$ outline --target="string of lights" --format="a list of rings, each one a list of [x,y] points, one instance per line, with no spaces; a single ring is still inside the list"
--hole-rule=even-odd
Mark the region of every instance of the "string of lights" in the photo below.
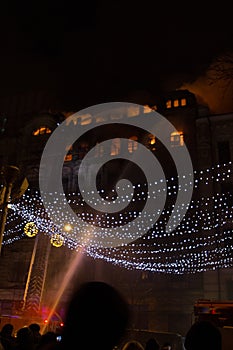
[[[88,238],[89,244],[84,244],[86,253],[96,259],[102,259],[129,269],[147,270],[152,272],[171,273],[181,274],[186,273],[193,273],[220,268],[233,267],[233,228],[232,224],[233,212],[233,197],[231,193],[217,193],[207,196],[200,197],[200,190],[203,186],[207,189],[215,183],[230,182],[233,175],[232,162],[200,171],[194,171],[194,186],[193,197],[186,214],[174,231],[166,232],[166,223],[174,205],[168,204],[159,213],[159,219],[148,229],[147,233],[135,241],[112,248],[102,248],[95,243],[94,236],[98,236],[99,231],[95,229],[102,226],[104,234],[108,234],[111,227],[118,227],[127,224],[126,235],[130,235],[130,228],[134,228],[134,220],[140,215],[142,224],[154,219],[152,215],[146,211],[142,214],[137,208],[138,203],[145,202],[150,191],[151,184],[139,184],[134,186],[135,194],[131,202],[127,203],[124,211],[117,213],[97,212],[88,208],[80,192],[66,194],[66,199],[78,217],[82,219],[85,224],[81,228],[76,226],[74,222],[69,222],[69,229],[64,228],[64,226],[57,224],[50,220],[44,208],[39,192],[29,188],[17,202],[11,203],[8,214],[3,244],[6,245],[11,244],[25,236],[34,237],[38,232],[42,232],[51,238],[51,244],[58,248],[64,245],[73,250],[79,250],[82,245],[79,240],[80,232]],[[177,193],[177,178],[171,178],[167,180],[167,195],[169,203],[173,203]],[[114,189],[111,196],[102,189],[99,194],[110,200],[115,200],[116,195]],[[59,203],[64,194],[55,193],[54,201]],[[56,210],[55,214],[66,219],[66,213]],[[176,213],[177,219],[184,203],[178,206]],[[87,193],[91,201],[92,192]],[[188,176],[186,186],[190,185]],[[210,188],[209,193],[214,193]],[[111,242],[112,237],[108,237]]]

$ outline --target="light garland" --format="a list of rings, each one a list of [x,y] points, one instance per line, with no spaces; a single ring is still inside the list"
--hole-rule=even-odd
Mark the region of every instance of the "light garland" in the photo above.
[[[232,179],[232,163],[221,166],[218,165],[209,169],[194,172],[194,190],[193,197],[185,217],[173,232],[166,232],[165,228],[167,220],[171,212],[172,205],[165,207],[160,213],[159,220],[148,230],[147,234],[132,243],[113,248],[101,248],[96,245],[89,245],[85,247],[86,253],[97,259],[102,259],[124,267],[163,273],[192,273],[229,267],[233,267],[233,221],[233,197],[232,193],[224,194],[217,194],[200,198],[199,190],[202,185],[207,189],[216,182],[220,183]],[[75,226],[75,222],[69,222],[72,228],[68,233],[62,226],[56,225],[48,218],[38,192],[29,189],[17,203],[12,203],[8,213],[6,228],[3,244],[10,244],[22,238],[25,225],[33,222],[36,228],[51,238],[51,243],[57,247],[64,245],[73,250],[78,250],[80,246],[79,238],[80,228]],[[121,212],[114,215],[110,213],[101,213],[88,210],[80,193],[73,193],[66,196],[69,204],[80,218],[93,228],[102,226],[108,232],[109,227],[123,225],[129,222],[133,227],[133,221],[141,213],[134,209],[147,198],[147,189],[152,184],[139,184],[134,186],[134,196],[126,212]],[[171,201],[177,194],[177,178],[172,178],[167,181],[167,196]],[[102,189],[99,193],[104,197],[113,200],[117,197],[114,189],[111,196]],[[91,232],[85,230],[84,234],[91,240],[96,233],[94,228]],[[153,218],[146,211],[140,219],[149,218],[153,222]],[[56,215],[66,218],[66,213],[57,211]],[[55,194],[55,201],[59,201],[61,194]],[[181,204],[176,213],[178,220],[180,208],[186,204]],[[130,229],[125,233],[130,236]],[[91,200],[91,192],[87,194]],[[189,179],[185,185],[189,186]],[[209,192],[214,192],[211,187]],[[194,199],[197,195],[198,199]]]

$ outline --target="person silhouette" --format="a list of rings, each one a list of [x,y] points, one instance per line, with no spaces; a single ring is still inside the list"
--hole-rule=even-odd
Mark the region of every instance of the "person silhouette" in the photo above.
[[[203,321],[198,321],[193,324],[188,331],[185,338],[184,345],[186,350],[221,350],[222,348],[222,337],[221,332],[218,327],[216,327],[211,321],[201,320]]]
[[[16,337],[17,346],[16,346],[15,350],[34,350],[35,346],[34,341],[33,334],[30,328],[26,326],[17,330]]]
[[[160,348],[160,346],[156,339],[153,337],[151,338],[149,338],[146,342],[145,346],[145,350],[159,350]]]
[[[40,324],[38,323],[32,323],[29,325],[30,331],[31,329],[33,336],[35,346],[36,345],[38,344],[41,337],[42,336],[40,332]]]
[[[61,340],[59,344],[59,348],[64,349],[73,348],[89,350],[97,349],[106,350],[112,350],[120,341],[126,330],[129,320],[130,313],[126,300],[120,292],[112,286],[102,281],[90,281],[83,284],[73,293],[65,314],[65,320]]]
[[[16,344],[16,339],[13,335],[14,327],[11,323],[5,323],[2,328],[0,333],[1,343],[4,349],[5,350],[11,350],[15,348]]]

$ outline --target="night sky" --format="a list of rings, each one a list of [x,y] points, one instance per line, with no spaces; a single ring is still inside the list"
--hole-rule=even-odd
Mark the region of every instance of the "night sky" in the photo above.
[[[113,1],[95,1],[71,2],[63,0],[44,1],[35,2],[21,1],[1,5],[0,18],[0,41],[1,45],[0,66],[1,85],[0,90],[0,97],[20,93],[44,90],[55,92],[64,108],[74,108],[87,107],[95,103],[123,100],[131,100],[136,98],[139,103],[152,103],[155,95],[161,92],[178,88],[185,84],[192,84],[204,74],[215,56],[233,49],[233,37],[232,12],[226,2],[205,4],[205,8],[201,8],[198,3],[191,2],[181,5],[176,2],[164,2],[160,5],[155,1],[134,2],[121,0]]]

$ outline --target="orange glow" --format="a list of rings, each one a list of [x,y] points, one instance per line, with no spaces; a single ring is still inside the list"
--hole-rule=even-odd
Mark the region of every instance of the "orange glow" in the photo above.
[[[80,124],[83,125],[87,125],[91,123],[92,121],[92,116],[89,114],[85,114],[81,116],[81,120]]]
[[[55,298],[54,304],[49,315],[46,323],[44,322],[46,324],[51,318],[54,313],[62,295],[63,295],[65,289],[69,283],[74,273],[75,272],[76,272],[79,265],[82,260],[83,254],[82,255],[83,251],[84,248],[80,248],[79,252],[77,252],[76,256],[73,261],[72,261],[68,270],[67,271],[66,275],[61,284],[57,293],[57,295]],[[46,328],[46,325],[45,325],[41,331],[42,331],[43,334]]]
[[[181,106],[186,106],[187,102],[185,98],[182,98],[181,101]]]
[[[104,150],[103,145],[102,145],[98,143],[97,142],[95,149],[95,156],[96,158],[101,157],[103,156],[104,152]]]
[[[150,144],[153,145],[156,143],[156,139],[153,135],[150,139]]]
[[[217,114],[225,113],[229,113],[233,111],[233,107],[232,88],[233,81],[230,82],[226,90],[226,81],[222,79],[217,79],[214,83],[210,83],[210,82],[214,75],[214,73],[211,69],[211,65],[203,75],[198,77],[194,82],[188,83],[184,82],[178,90],[186,89],[190,91],[191,93],[195,94],[198,104],[209,107],[210,113]]]
[[[174,107],[178,107],[179,105],[179,100],[178,99],[173,101],[173,105]]]
[[[172,132],[171,135],[170,140],[171,142],[171,146],[174,147],[179,146],[183,146],[184,144],[184,137],[183,132],[179,131],[175,132]]]
[[[44,134],[49,134],[51,133],[51,129],[45,126],[43,126],[39,128],[33,132],[33,135],[36,136]]]
[[[111,151],[111,155],[114,156],[119,154],[120,153],[120,149],[121,143],[120,138],[116,138],[112,140]]]
[[[68,154],[64,157],[64,161],[67,161],[65,162],[70,161],[72,160],[72,154]]]
[[[151,113],[152,111],[151,107],[147,106],[149,105],[144,105],[144,114]]]
[[[129,138],[128,143],[128,149],[129,153],[132,153],[137,150],[138,145],[137,144],[138,137],[137,136],[133,136]]]

